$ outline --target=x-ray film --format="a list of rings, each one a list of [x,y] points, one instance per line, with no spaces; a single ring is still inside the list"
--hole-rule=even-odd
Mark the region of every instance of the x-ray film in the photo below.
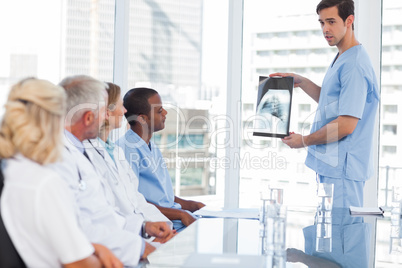
[[[269,77],[259,76],[259,82],[256,113],[256,117],[254,121],[254,128],[253,135],[256,136],[275,137],[282,138],[289,135],[289,129],[290,119],[293,88],[293,84],[294,82],[293,77]]]

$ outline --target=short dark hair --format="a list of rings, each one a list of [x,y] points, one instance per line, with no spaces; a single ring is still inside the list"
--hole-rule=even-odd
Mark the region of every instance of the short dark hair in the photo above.
[[[125,116],[130,126],[134,126],[137,121],[137,117],[142,114],[149,115],[151,110],[151,106],[149,104],[148,99],[158,93],[156,90],[148,88],[133,88],[128,91],[125,95],[123,99],[123,104],[127,111],[125,114]]]
[[[342,19],[345,22],[347,18],[351,15],[354,15],[354,9],[355,11],[354,5],[354,1],[352,0],[323,0],[317,5],[316,10],[316,12],[319,16],[319,12],[324,9],[336,6],[338,9],[338,14]],[[354,24],[352,24],[352,29],[354,29]]]

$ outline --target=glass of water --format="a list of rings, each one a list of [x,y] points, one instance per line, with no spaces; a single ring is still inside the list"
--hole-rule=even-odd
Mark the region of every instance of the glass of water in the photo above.
[[[318,209],[322,211],[330,211],[332,210],[333,202],[333,198],[334,184],[326,183],[318,183],[317,189],[318,205]]]
[[[318,203],[316,215],[316,251],[321,252],[332,252],[332,215],[333,195],[334,185],[327,183],[319,183],[318,186],[317,193]]]

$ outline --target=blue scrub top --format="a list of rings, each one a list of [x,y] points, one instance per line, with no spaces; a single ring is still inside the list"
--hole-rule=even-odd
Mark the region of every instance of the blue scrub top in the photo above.
[[[139,185],[138,189],[140,193],[142,193],[147,201],[163,207],[180,209],[181,205],[174,202],[174,194],[171,179],[161,152],[153,142],[150,142],[150,146],[139,136],[133,131],[129,129],[124,136],[119,139],[116,144],[122,148],[129,163],[132,169],[139,179]]]
[[[344,115],[352,116],[360,119],[353,133],[343,138],[338,141],[327,144],[309,146],[306,161],[306,165],[321,175],[334,178],[346,178],[351,180],[364,181],[368,180],[372,175],[374,171],[373,150],[373,140],[374,128],[379,100],[379,90],[375,74],[367,52],[362,45],[357,45],[349,49],[339,56],[331,65],[328,69],[322,85],[320,96],[314,122],[311,129],[311,133],[315,132],[339,116]]]
[[[101,138],[100,140],[99,136],[97,139],[98,141],[105,149],[115,164],[116,166],[116,162],[114,156],[115,143],[109,140],[109,137],[105,143]]]

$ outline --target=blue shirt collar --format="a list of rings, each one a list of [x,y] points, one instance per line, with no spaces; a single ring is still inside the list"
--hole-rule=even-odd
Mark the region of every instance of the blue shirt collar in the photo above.
[[[114,157],[113,153],[116,145],[108,138],[106,142],[105,142],[101,139],[98,136],[98,140],[100,144],[100,145],[104,147],[114,162]]]
[[[64,130],[65,135],[68,140],[82,153],[84,153],[84,146],[82,142],[75,136],[70,132],[68,130]]]
[[[137,148],[144,147],[146,146],[150,151],[153,146],[152,141],[149,142],[149,145],[135,132],[131,129],[129,129],[126,134],[136,142],[138,144],[135,147]]]

